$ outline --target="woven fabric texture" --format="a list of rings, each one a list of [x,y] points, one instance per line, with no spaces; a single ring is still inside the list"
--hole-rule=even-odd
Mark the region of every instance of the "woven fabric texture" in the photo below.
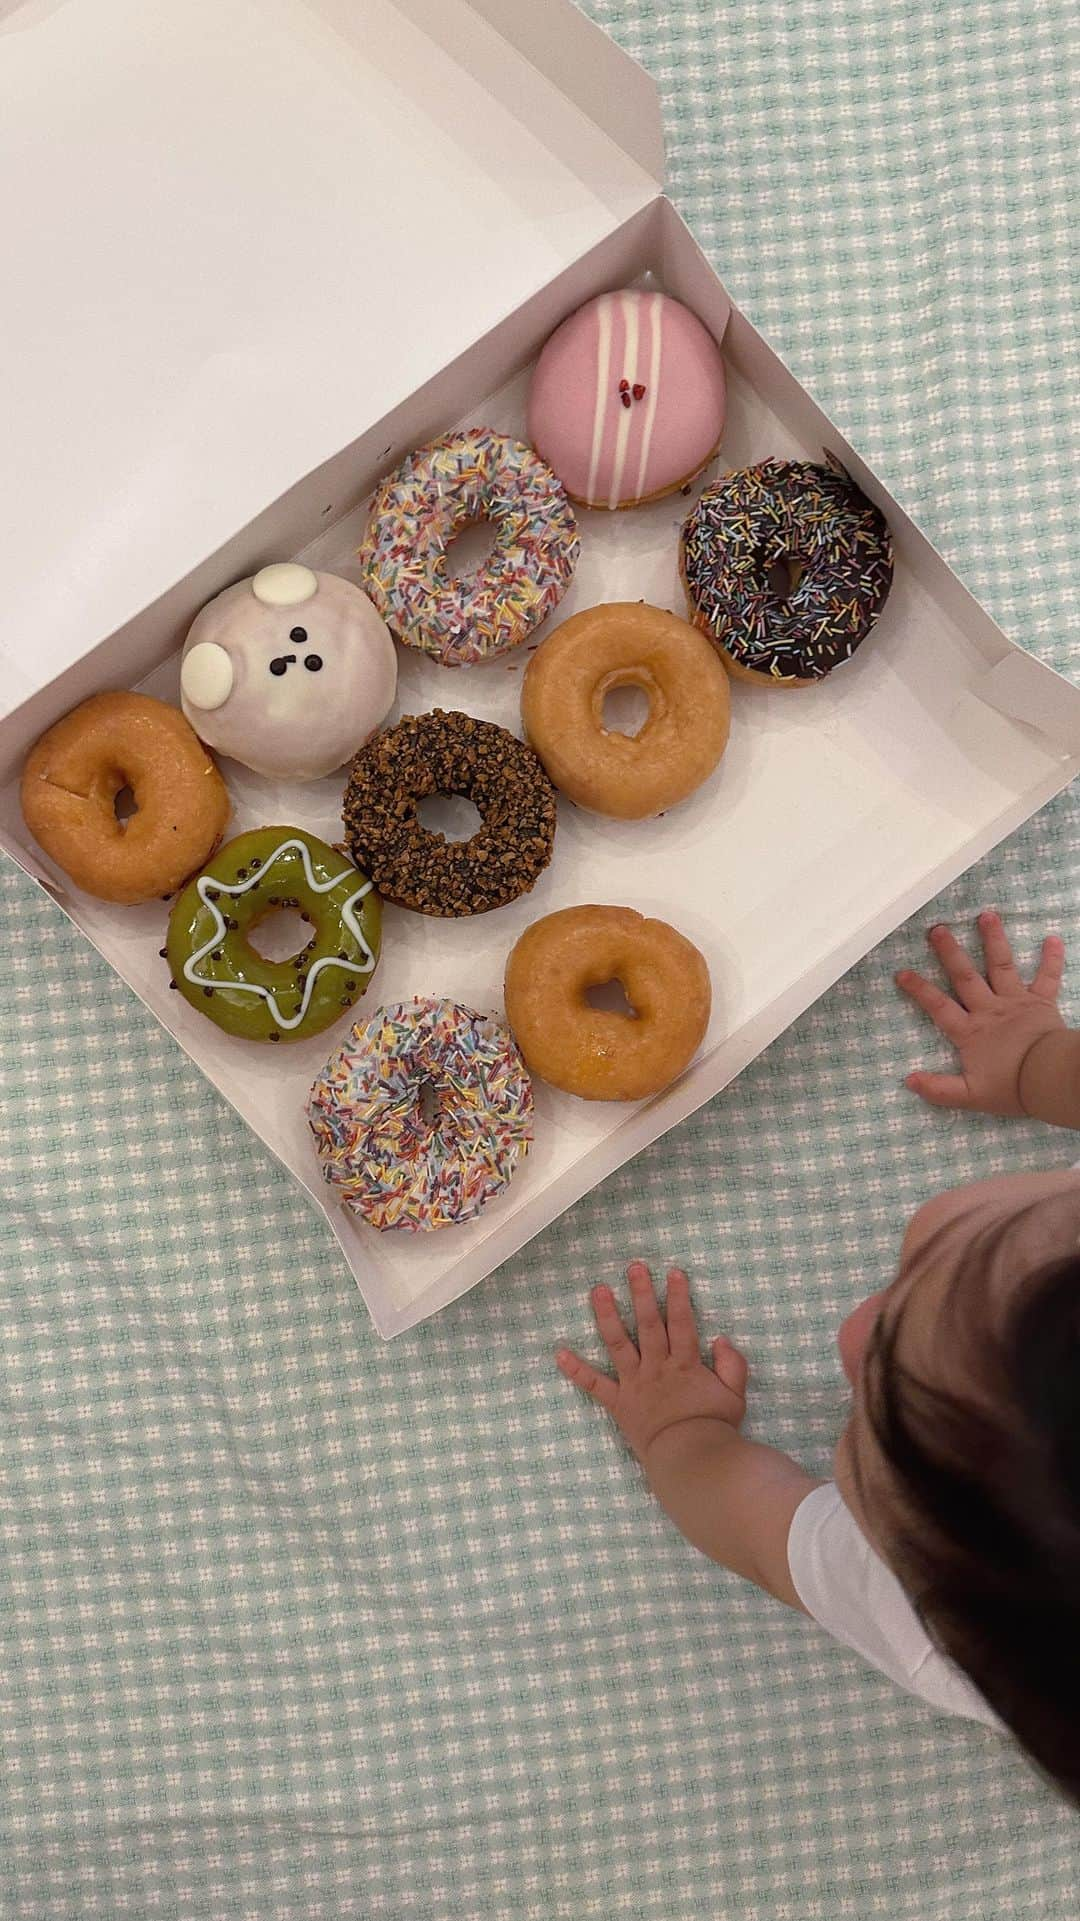
[[[932,919],[1000,905],[1026,958],[1051,926],[1076,943],[1080,810],[1066,795],[857,968],[711,1106],[592,1194],[491,1281],[415,1333],[381,1344],[321,1218],[105,966],[19,874],[0,875],[3,970],[0,1207],[0,1913],[5,1917],[373,1917],[723,1921],[1065,1921],[1076,1913],[1080,1828],[999,1738],[931,1715],[800,1619],[696,1557],[659,1514],[605,1422],[551,1367],[559,1340],[595,1352],[585,1290],[633,1254],[688,1262],[705,1332],[728,1331],[752,1358],[752,1427],[823,1470],[845,1409],[832,1332],[849,1305],[889,1272],[907,1212],[935,1187],[995,1169],[1065,1164],[1077,1145],[1040,1127],[928,1114],[901,1087],[910,1065],[943,1058],[890,985]],[[673,194],[736,296],[1009,632],[1063,670],[1079,668],[1077,243],[1080,22],[1071,0],[794,0],[590,0],[591,13],[654,71],[663,93]]]

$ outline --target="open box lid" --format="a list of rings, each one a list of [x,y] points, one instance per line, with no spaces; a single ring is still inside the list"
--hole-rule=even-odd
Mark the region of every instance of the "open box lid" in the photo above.
[[[156,598],[293,484],[363,432],[587,250],[656,197],[662,172],[659,108],[648,76],[565,0],[159,0],[0,0],[0,258],[4,262],[0,365],[4,492],[0,523],[0,566],[8,583],[0,633],[0,719]]]

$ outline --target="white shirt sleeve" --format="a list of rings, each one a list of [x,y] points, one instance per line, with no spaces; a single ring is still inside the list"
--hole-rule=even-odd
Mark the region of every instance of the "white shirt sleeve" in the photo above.
[[[899,1582],[860,1529],[833,1482],[815,1488],[796,1509],[788,1536],[788,1561],[793,1586],[809,1614],[832,1635],[903,1687],[941,1711],[970,1718],[1001,1730],[1000,1721],[960,1668],[935,1647]]]

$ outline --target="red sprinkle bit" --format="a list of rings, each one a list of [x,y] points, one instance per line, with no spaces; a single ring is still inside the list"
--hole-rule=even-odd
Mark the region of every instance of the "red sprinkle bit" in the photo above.
[[[626,378],[620,380],[618,387],[619,394],[624,394],[628,392],[630,383]]]
[[[620,398],[623,405],[628,408],[632,405],[630,391],[620,391]]]
[[[645,384],[635,383],[632,390],[634,400],[639,401],[643,398],[646,392]]]

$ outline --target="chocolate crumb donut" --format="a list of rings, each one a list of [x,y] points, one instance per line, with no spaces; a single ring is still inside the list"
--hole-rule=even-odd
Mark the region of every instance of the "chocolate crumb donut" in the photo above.
[[[551,860],[556,822],[556,793],[535,752],[502,727],[460,712],[437,710],[421,715],[409,715],[367,744],[352,761],[342,810],[347,846],[386,900],[433,917],[455,918],[491,911],[529,891]],[[452,842],[424,827],[417,815],[417,801],[434,794],[465,797],[477,808],[483,824],[468,841]]]

